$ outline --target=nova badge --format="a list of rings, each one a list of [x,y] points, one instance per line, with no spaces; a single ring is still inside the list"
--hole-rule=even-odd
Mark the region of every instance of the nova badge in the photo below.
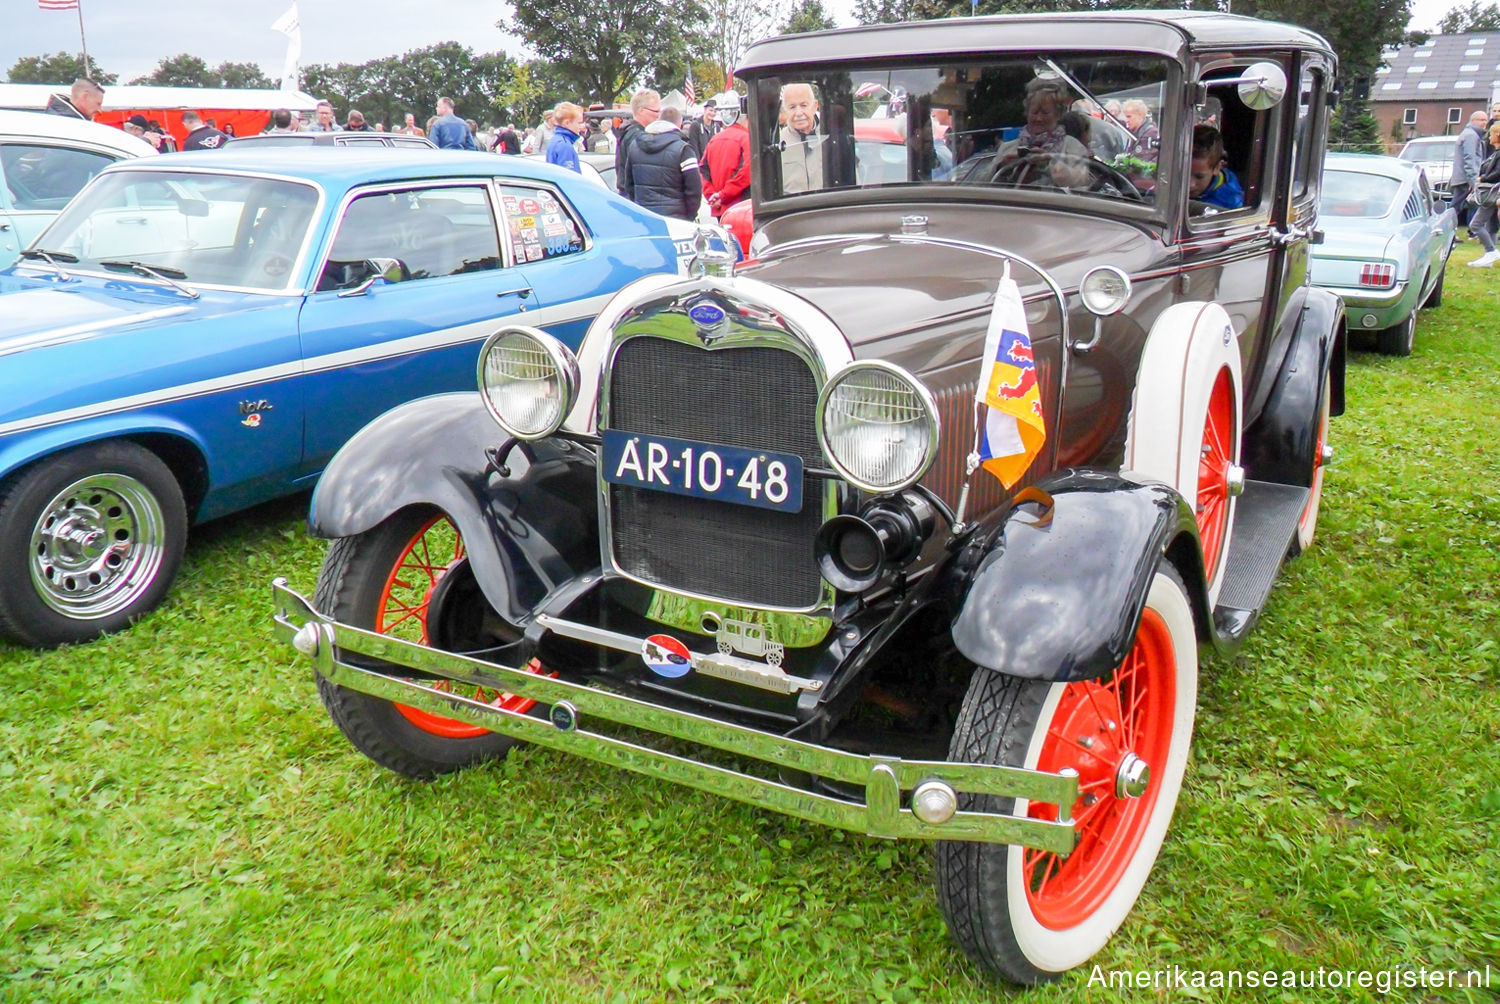
[[[274,410],[273,404],[265,399],[243,400],[238,403],[238,411],[243,417],[240,423],[249,428],[259,428],[262,422],[262,412]]]

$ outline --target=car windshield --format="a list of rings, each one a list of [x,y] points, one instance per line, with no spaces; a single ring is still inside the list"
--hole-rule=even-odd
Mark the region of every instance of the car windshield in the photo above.
[[[1456,139],[1445,138],[1437,141],[1409,143],[1400,153],[1400,159],[1416,163],[1450,163],[1455,155]]]
[[[1373,218],[1384,216],[1392,209],[1393,203],[1401,187],[1399,180],[1383,176],[1350,171],[1328,170],[1323,177],[1320,212],[1324,216]]]
[[[78,196],[36,241],[35,248],[76,257],[75,269],[146,274],[134,266],[144,266],[188,283],[259,289],[284,290],[294,279],[294,265],[303,247],[319,196],[311,185],[266,178],[153,170],[105,174]]]
[[[758,164],[768,198],[825,189],[939,182],[1059,191],[1134,202],[1152,202],[1160,182],[1156,160],[1162,143],[1157,126],[1172,64],[1159,56],[1028,53],[994,59],[923,66],[837,66],[791,76],[761,78],[755,83],[761,146]]]

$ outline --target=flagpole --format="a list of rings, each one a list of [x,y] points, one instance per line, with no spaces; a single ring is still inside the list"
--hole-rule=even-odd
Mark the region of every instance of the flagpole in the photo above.
[[[88,79],[92,79],[86,41],[82,11],[82,0],[79,0],[74,6],[78,13],[78,19],[82,52],[83,72],[83,76]]]

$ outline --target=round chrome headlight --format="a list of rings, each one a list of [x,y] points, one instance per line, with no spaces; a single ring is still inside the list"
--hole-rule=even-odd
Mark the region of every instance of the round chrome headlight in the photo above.
[[[1122,270],[1113,266],[1099,266],[1087,272],[1080,285],[1080,296],[1086,308],[1097,316],[1108,316],[1119,312],[1129,301],[1132,285],[1128,275]]]
[[[819,400],[818,437],[825,455],[842,477],[864,491],[877,493],[901,490],[922,478],[935,456],[940,427],[935,402],[925,386],[904,370],[890,364],[874,361],[854,364],[836,375],[824,388]]]
[[[551,435],[563,422],[576,398],[579,382],[578,364],[571,351],[550,335],[532,327],[514,326],[501,329],[487,339],[480,352],[478,368],[479,389],[486,408],[506,432],[520,439],[533,440]]]

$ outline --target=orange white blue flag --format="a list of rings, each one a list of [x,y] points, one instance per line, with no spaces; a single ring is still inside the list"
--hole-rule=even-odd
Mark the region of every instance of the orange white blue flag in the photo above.
[[[1021,479],[1045,443],[1046,433],[1034,355],[1020,289],[1010,276],[1008,262],[998,287],[985,342],[985,353],[975,398],[986,410],[977,453],[982,466],[1009,488]]]

